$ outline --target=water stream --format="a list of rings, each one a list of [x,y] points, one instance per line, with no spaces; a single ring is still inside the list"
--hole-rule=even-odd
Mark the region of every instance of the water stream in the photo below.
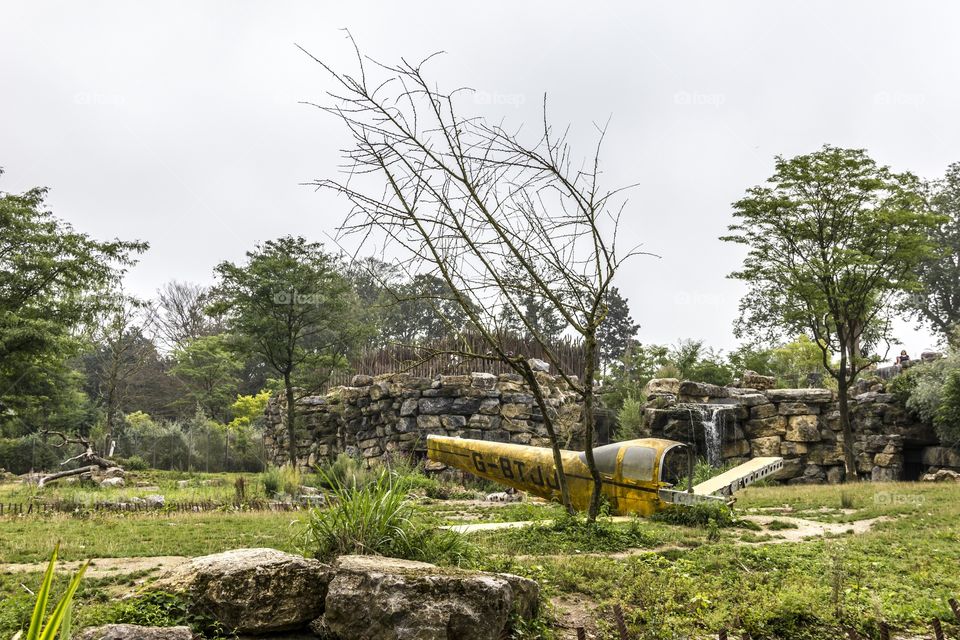
[[[693,405],[688,408],[691,426],[691,441],[695,443],[694,433],[694,426],[698,421],[703,427],[706,451],[705,452],[708,463],[715,467],[720,466],[722,461],[721,454],[725,423],[725,414],[728,407],[720,405],[701,404],[703,405]],[[694,407],[698,415],[695,420],[694,413]]]

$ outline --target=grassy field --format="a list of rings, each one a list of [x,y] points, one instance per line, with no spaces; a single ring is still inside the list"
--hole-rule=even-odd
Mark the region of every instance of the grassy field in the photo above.
[[[477,568],[512,571],[538,579],[552,605],[546,609],[558,637],[569,637],[571,615],[596,638],[614,638],[612,606],[620,603],[635,638],[712,637],[722,629],[759,638],[837,638],[845,624],[874,635],[881,619],[902,630],[927,631],[930,618],[940,617],[949,635],[958,633],[946,600],[960,596],[960,484],[860,484],[854,486],[753,487],[738,494],[735,522],[692,525],[646,520],[584,526],[564,518],[559,507],[532,501],[506,505],[483,504],[477,501],[417,498],[426,519],[437,524],[533,520],[547,521],[532,528],[493,531],[469,536]],[[161,513],[147,514],[101,514],[0,518],[0,564],[43,561],[58,540],[64,560],[203,554],[245,546],[268,546],[296,552],[307,512]],[[80,594],[78,622],[179,620],[175,602],[118,603],[116,597],[142,575],[124,573],[87,580]],[[39,581],[39,573],[0,574],[0,637],[10,636],[21,625],[31,600],[24,588]],[[230,498],[233,490],[230,477],[213,486],[196,476],[197,490]],[[820,522],[830,531],[804,540],[807,528]],[[174,478],[157,478],[160,486],[178,490]],[[2,487],[0,495],[10,496],[24,490]]]

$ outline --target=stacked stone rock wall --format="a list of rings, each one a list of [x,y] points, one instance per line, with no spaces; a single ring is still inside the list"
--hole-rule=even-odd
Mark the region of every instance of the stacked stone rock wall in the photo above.
[[[484,440],[548,446],[542,414],[534,398],[520,376],[513,374],[474,373],[466,375],[441,376],[432,379],[396,374],[374,377],[359,375],[354,377],[351,386],[339,387],[322,396],[305,397],[298,401],[297,459],[307,468],[333,459],[341,452],[362,457],[373,464],[390,455],[417,455],[424,451],[428,434],[449,435]],[[565,445],[574,448],[582,446],[579,435],[580,409],[567,383],[558,377],[537,373],[541,388],[547,390],[546,403]],[[289,461],[285,398],[275,395],[267,405],[264,441],[269,459],[275,465]]]
[[[755,376],[743,381],[761,388],[724,387],[674,379],[652,380],[646,391],[648,400],[644,417],[648,435],[696,442],[698,449],[703,452],[707,438],[705,425],[716,423],[721,433],[721,460],[727,463],[738,463],[753,457],[780,456],[785,459],[784,469],[774,478],[789,483],[841,482],[845,474],[843,441],[838,404],[832,391],[825,389],[772,389],[772,379]],[[960,465],[960,455],[939,445],[932,428],[916,419],[880,387],[855,395],[850,407],[858,474],[873,480],[916,479],[920,472]]]

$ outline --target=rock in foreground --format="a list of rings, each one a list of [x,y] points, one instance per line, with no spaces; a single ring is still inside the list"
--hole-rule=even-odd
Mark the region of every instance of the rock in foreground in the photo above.
[[[185,595],[196,613],[216,620],[227,630],[237,633],[262,634],[301,628],[322,615],[330,574],[329,567],[321,562],[271,549],[242,549],[196,558],[165,573],[152,587]]]
[[[76,640],[192,640],[193,635],[190,629],[184,626],[172,627],[148,627],[125,624],[113,624],[99,627],[85,629],[76,636]]]
[[[317,629],[340,638],[363,638],[367,640],[448,640],[497,640],[508,627],[512,612],[527,619],[536,615],[539,587],[534,581],[506,574],[493,574],[441,568],[425,563],[373,556],[344,556],[339,559],[327,594],[325,616],[315,625]]]

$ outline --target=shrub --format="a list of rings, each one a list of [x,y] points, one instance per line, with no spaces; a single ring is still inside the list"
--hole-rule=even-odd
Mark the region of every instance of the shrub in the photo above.
[[[340,453],[334,461],[317,468],[317,473],[315,477],[316,484],[330,490],[336,486],[349,485],[361,487],[368,483],[373,477],[358,459],[345,453]]]
[[[954,445],[960,443],[960,369],[953,369],[947,376],[941,391],[940,403],[937,408],[934,418],[934,424],[938,434],[945,444]]]
[[[299,469],[290,465],[285,465],[280,467],[269,467],[262,475],[262,480],[266,491],[268,495],[281,494],[286,494],[291,496],[295,496],[299,495],[302,482],[302,477]]]
[[[325,561],[344,554],[374,554],[444,564],[463,564],[473,551],[460,535],[452,531],[434,528],[421,521],[416,508],[407,496],[408,487],[403,478],[387,469],[378,469],[376,479],[361,486],[321,474],[323,483],[330,488],[332,505],[312,510],[303,543],[305,553]]]
[[[916,415],[924,421],[934,426],[938,435],[945,444],[952,445],[960,443],[960,353],[954,352],[946,357],[930,362],[916,364],[893,379],[889,386],[890,391]]]
[[[117,463],[127,471],[143,471],[149,469],[149,465],[145,459],[138,455],[134,455],[124,459],[117,459]]]
[[[711,501],[693,504],[689,506],[674,506],[658,512],[652,516],[652,520],[678,525],[702,527],[730,527],[737,524],[732,511],[725,503],[717,501]]]
[[[733,464],[728,464],[717,467],[713,466],[706,459],[700,458],[696,460],[693,472],[693,486],[700,484],[732,468]],[[684,475],[673,488],[677,490],[686,490],[690,488],[690,482],[688,477]]]
[[[627,397],[617,415],[617,438],[620,440],[628,440],[643,437],[643,403],[633,397]]]

